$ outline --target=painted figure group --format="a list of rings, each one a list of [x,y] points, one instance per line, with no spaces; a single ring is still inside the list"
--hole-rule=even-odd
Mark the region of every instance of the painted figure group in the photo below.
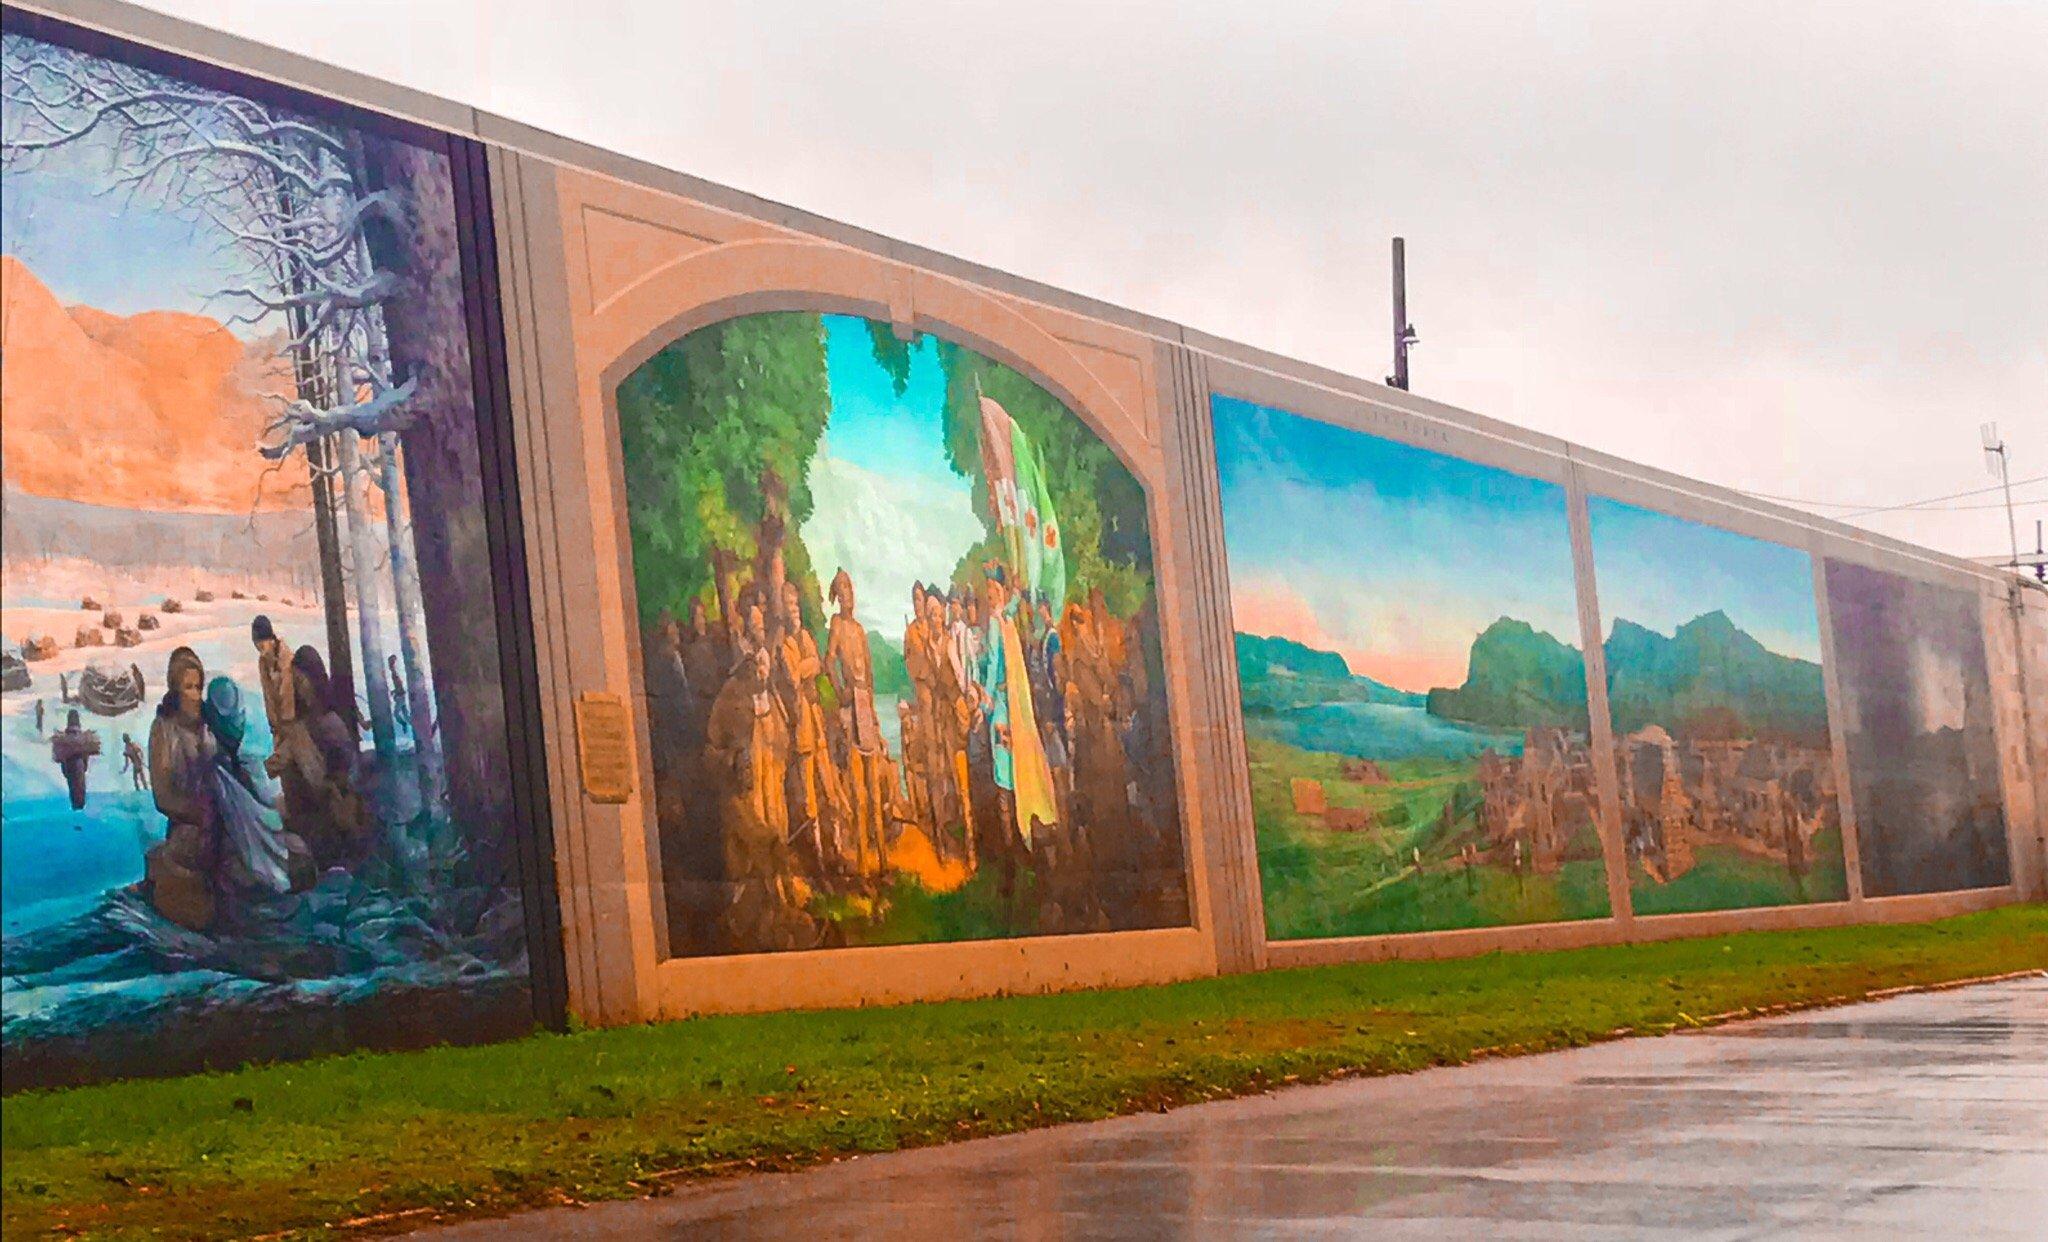
[[[944,892],[987,872],[1006,932],[1108,929],[1146,914],[1118,901],[1116,880],[1152,868],[1179,872],[1163,723],[1148,707],[1149,679],[1135,621],[1115,617],[1100,592],[1061,611],[1013,587],[1003,565],[988,563],[972,583],[949,589],[914,585],[901,651],[908,684],[891,708],[877,702],[875,644],[855,613],[855,584],[843,569],[829,583],[823,647],[803,618],[802,593],[776,553],[759,562],[748,582],[735,588],[732,557],[716,565],[718,617],[694,599],[684,623],[665,613],[650,630],[645,660],[673,953],[680,955],[815,947],[846,942],[849,909],[870,920],[884,915],[890,886],[905,876]]]
[[[144,890],[159,914],[192,930],[213,931],[232,924],[250,902],[309,888],[327,868],[354,866],[367,846],[369,817],[355,783],[359,733],[352,693],[330,678],[318,650],[304,645],[292,653],[277,636],[267,616],[252,622],[263,704],[272,739],[271,753],[258,764],[247,748],[249,722],[241,687],[228,675],[209,677],[194,650],[182,646],[169,653],[165,693],[151,725],[147,747],[148,783],[157,808],[167,821],[166,836],[147,852]]]

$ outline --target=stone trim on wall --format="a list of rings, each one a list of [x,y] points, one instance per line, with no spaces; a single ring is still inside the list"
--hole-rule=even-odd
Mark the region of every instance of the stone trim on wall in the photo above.
[[[1612,918],[1624,930],[1634,921],[1633,900],[1625,849],[1618,761],[1610,712],[1608,674],[1602,637],[1605,631],[1599,602],[1591,523],[1583,471],[1577,462],[1570,463],[1566,479],[1567,508],[1580,627],[1580,648],[1584,662],[1589,722],[1589,749],[1593,762],[1599,802],[1599,823]]]
[[[2016,663],[2015,672],[2021,683],[2022,721],[2034,814],[2032,848],[2030,861],[2023,870],[2030,881],[2024,893],[2034,901],[2048,900],[2048,589],[2029,588],[2020,592],[2019,640],[2015,645]]]

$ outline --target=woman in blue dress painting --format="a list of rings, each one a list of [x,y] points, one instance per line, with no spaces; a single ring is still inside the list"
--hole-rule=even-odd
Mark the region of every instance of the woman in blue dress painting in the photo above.
[[[271,794],[257,767],[241,753],[247,727],[247,717],[240,687],[228,676],[215,676],[208,684],[202,714],[214,744],[212,770],[208,773],[218,825],[224,881],[234,890],[259,895],[280,895],[293,889],[293,856],[297,838],[283,829]],[[305,854],[300,844],[296,853]]]
[[[239,687],[227,676],[206,683],[204,665],[190,648],[180,647],[169,655],[167,691],[151,727],[148,758],[154,801],[169,823],[165,840],[151,847],[146,857],[145,890],[153,906],[169,920],[196,930],[211,930],[246,897],[274,896],[308,885],[314,877],[305,845],[282,829],[264,785],[240,752],[247,725]]]

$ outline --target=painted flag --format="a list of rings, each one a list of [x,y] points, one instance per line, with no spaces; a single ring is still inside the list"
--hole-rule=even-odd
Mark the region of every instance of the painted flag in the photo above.
[[[1006,563],[1018,586],[1047,601],[1056,615],[1064,609],[1067,586],[1065,551],[1041,452],[1000,404],[986,396],[980,398],[981,448],[993,515],[1004,544]]]
[[[1032,455],[1034,464],[1033,475],[1038,519],[1039,569],[1035,577],[1036,588],[1049,605],[1055,618],[1062,614],[1065,606],[1067,585],[1067,568],[1065,554],[1042,455],[1035,448]]]
[[[983,395],[980,399],[981,446],[984,474],[988,485],[992,514],[1004,542],[1007,563],[1015,574],[1024,572],[1024,550],[1021,537],[1014,422],[1003,406]]]
[[[1014,616],[1007,613],[996,619],[1008,698],[1013,803],[1018,833],[1027,846],[1032,843],[1037,826],[1054,827],[1059,819],[1054,783],[1039,728],[1021,635]]]
[[[1039,458],[1026,436],[1012,420],[1012,458],[1015,464],[1021,563],[1017,565],[1025,588],[1034,592],[1042,590],[1044,564],[1042,535],[1044,489]]]

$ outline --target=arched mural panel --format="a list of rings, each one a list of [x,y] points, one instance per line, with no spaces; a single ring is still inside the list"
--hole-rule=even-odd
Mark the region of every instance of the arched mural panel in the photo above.
[[[945,335],[901,334],[888,322],[834,311],[761,309],[697,326],[635,365],[614,389],[670,954],[680,957],[1187,926],[1188,882],[1159,636],[1156,575],[1144,486],[1062,398],[1021,372]]]

